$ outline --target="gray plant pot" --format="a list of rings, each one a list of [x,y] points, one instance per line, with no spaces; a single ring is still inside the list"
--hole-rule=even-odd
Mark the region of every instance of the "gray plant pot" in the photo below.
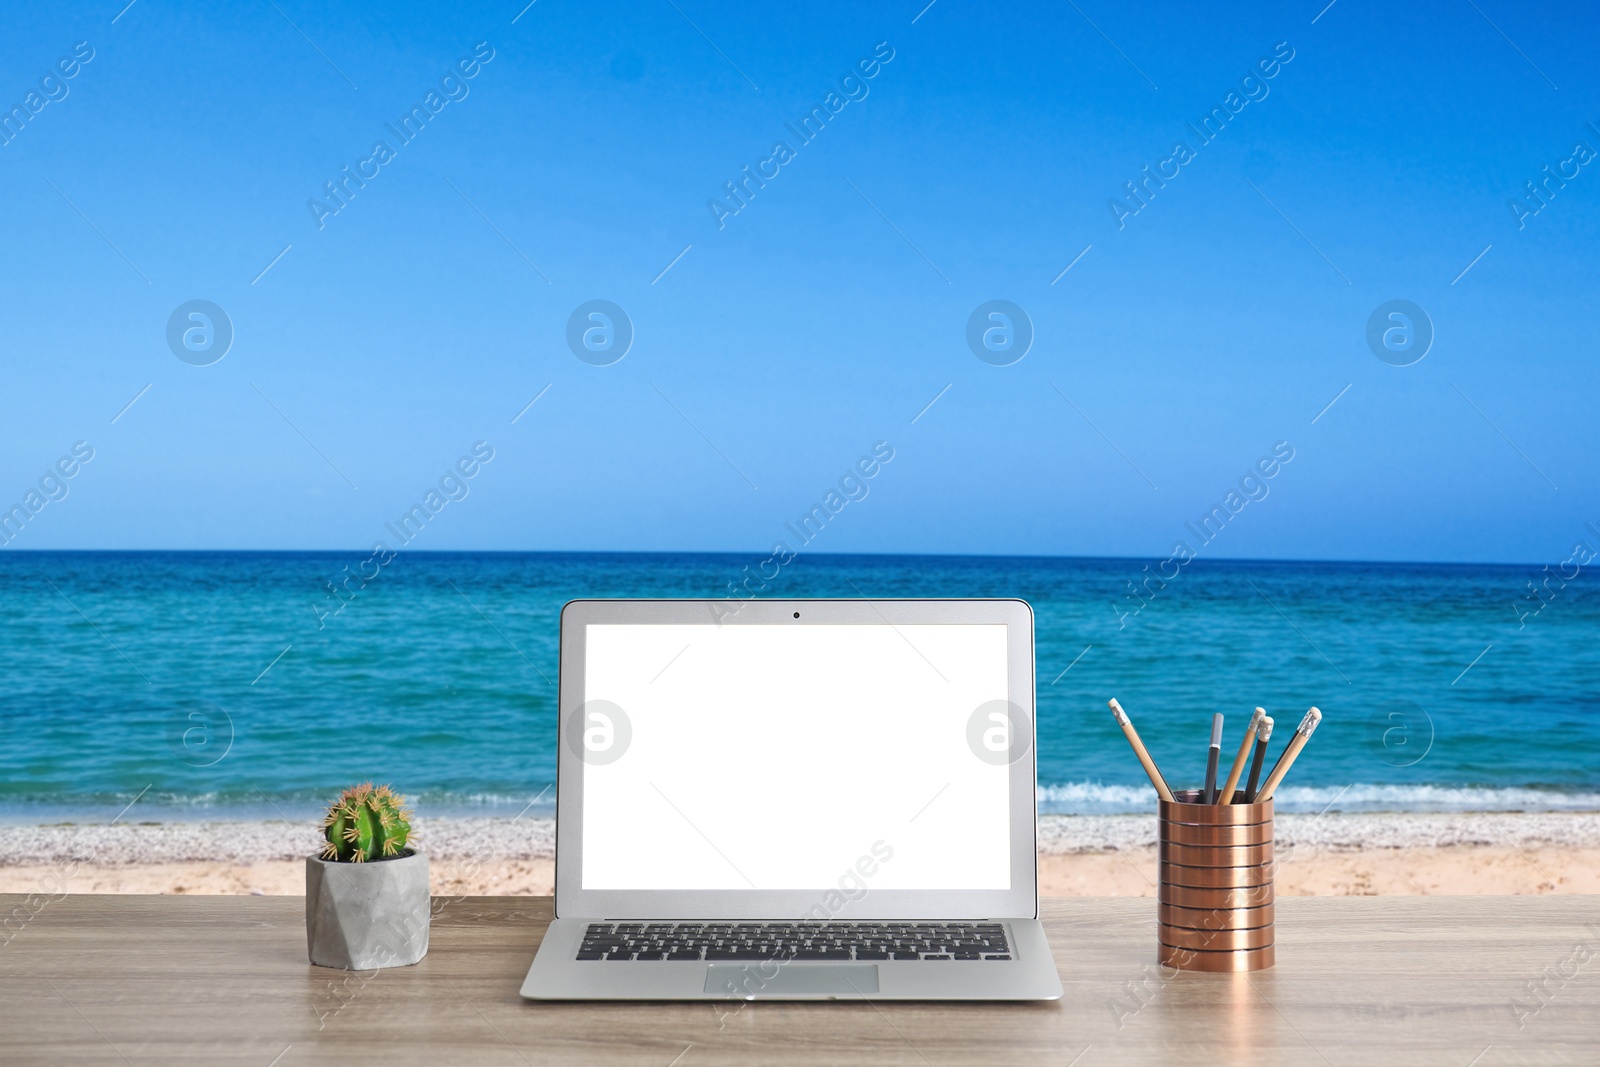
[[[306,858],[306,923],[309,960],[315,965],[358,970],[413,965],[427,954],[431,905],[428,864],[425,854],[413,851],[393,859],[359,863],[328,861],[315,856]]]

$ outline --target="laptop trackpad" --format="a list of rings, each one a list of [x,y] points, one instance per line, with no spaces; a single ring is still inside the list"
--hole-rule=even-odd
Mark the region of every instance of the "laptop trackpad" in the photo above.
[[[756,964],[712,964],[708,966],[704,992],[739,999],[801,995],[829,995],[874,994],[879,991],[878,970],[876,964],[775,963],[770,961]]]

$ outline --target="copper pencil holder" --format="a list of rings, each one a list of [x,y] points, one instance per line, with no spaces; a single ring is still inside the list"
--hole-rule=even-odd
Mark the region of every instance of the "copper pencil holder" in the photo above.
[[[1224,805],[1200,803],[1200,790],[1175,791],[1173,802],[1158,802],[1158,962],[1184,970],[1233,972],[1264,969],[1274,964],[1274,908],[1273,803],[1243,804],[1243,792],[1235,793],[1235,803]]]

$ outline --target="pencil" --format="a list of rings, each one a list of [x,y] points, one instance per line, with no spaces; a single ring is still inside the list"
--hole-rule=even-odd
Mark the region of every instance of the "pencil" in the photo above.
[[[1210,744],[1208,748],[1207,767],[1204,791],[1200,801],[1205,804],[1215,804],[1217,799],[1216,777],[1219,763],[1221,738],[1224,718],[1223,713],[1214,713]]]
[[[1278,773],[1281,767],[1287,773],[1286,761],[1290,759],[1290,749],[1294,747],[1295,742],[1305,730],[1307,722],[1311,719],[1309,711],[1299,723],[1286,746],[1268,774],[1268,782],[1281,777]],[[1265,782],[1262,789],[1258,792],[1256,802],[1260,802],[1266,799]]]
[[[1271,799],[1276,789],[1296,759],[1322,718],[1321,711],[1313,706],[1306,714],[1262,789],[1255,802],[1261,803]]]
[[[1246,803],[1254,803],[1265,754],[1274,726],[1274,718],[1266,715],[1262,720],[1256,740],[1250,773],[1244,792]]]
[[[1161,800],[1170,802],[1174,800],[1173,794],[1149,754],[1129,718],[1117,700],[1113,698],[1108,702],[1115,718],[1129,742]]]
[[[1221,804],[1231,804],[1251,750],[1251,746],[1265,713],[1263,708],[1257,706],[1242,739],[1234,762],[1216,803]]]

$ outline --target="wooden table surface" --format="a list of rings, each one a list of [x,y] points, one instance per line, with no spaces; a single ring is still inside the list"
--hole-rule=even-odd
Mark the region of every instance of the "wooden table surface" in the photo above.
[[[0,989],[0,1064],[230,1064],[289,1067],[305,1064],[484,1064],[609,1063],[655,1067],[769,1063],[966,1064],[1403,1064],[1407,1067],[1600,1064],[1600,896],[1291,898],[1278,900],[1277,968],[1248,975],[1176,974],[1155,967],[1155,902],[1146,898],[1047,899],[1043,910],[1066,995],[1060,1003],[963,1005],[903,1003],[532,1004],[516,993],[551,912],[550,898],[470,898],[447,903],[433,923],[430,955],[416,967],[357,974],[311,967],[306,959],[302,897],[71,896],[47,902],[0,895]]]

